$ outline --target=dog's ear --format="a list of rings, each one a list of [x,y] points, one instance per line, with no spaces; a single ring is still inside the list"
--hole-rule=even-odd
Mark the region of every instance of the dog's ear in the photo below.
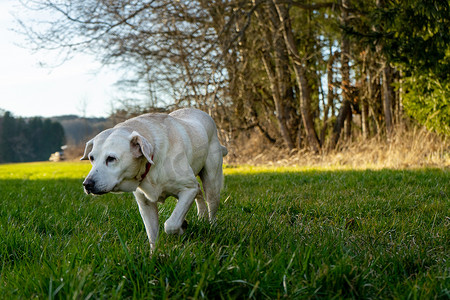
[[[148,162],[152,164],[154,163],[152,159],[153,153],[153,146],[149,143],[147,139],[135,131],[133,131],[130,137],[130,149],[133,156],[137,158],[144,156],[147,160]]]
[[[89,140],[86,144],[85,149],[83,156],[80,160],[87,160],[89,159],[88,156],[91,151],[92,151],[93,147],[93,139]]]

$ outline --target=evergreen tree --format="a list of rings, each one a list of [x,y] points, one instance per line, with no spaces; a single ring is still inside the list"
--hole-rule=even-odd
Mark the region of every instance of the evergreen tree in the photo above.
[[[27,120],[20,118],[15,118],[7,111],[1,121],[2,125],[0,128],[0,162],[17,162],[44,161],[48,159],[51,153],[58,151],[65,142],[64,130],[60,123],[51,121],[50,119],[34,118]]]
[[[357,40],[371,46],[374,51],[378,51],[387,61],[400,69],[402,73],[401,83],[403,102],[406,113],[430,129],[446,134],[450,134],[450,33],[450,5],[448,0],[433,0],[415,1],[409,0],[407,1],[387,1],[379,5],[368,14],[361,16],[359,24],[347,29]]]
[[[12,137],[14,136],[15,132],[15,120],[12,116],[10,112],[6,112],[3,117],[2,124],[2,130],[0,134],[1,139],[0,140],[0,162],[11,162],[15,161],[15,157],[12,145],[13,145]]]

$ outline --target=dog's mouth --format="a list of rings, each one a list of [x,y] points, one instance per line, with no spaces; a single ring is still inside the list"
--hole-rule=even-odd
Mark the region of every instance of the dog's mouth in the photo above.
[[[121,192],[120,186],[120,182],[116,183],[113,185],[106,185],[101,182],[95,182],[95,180],[90,179],[86,179],[83,183],[85,193],[89,195],[90,194],[95,195],[97,196],[106,194],[112,192]]]
[[[87,189],[85,186],[84,190],[87,195],[91,194],[97,196],[103,195],[109,192],[103,191],[92,189]]]
[[[100,183],[93,179],[88,177],[88,178],[85,179],[83,183],[85,193],[89,195],[89,194],[98,195],[102,195],[107,193],[110,192],[111,189],[106,186],[105,185]]]

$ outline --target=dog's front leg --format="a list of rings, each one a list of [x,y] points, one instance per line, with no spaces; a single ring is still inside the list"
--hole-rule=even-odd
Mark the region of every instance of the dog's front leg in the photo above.
[[[139,210],[145,226],[147,234],[150,244],[151,250],[155,250],[156,243],[158,238],[159,228],[158,212],[157,203],[148,200],[144,194],[140,192],[136,191],[134,194],[139,207]]]
[[[169,218],[165,223],[165,232],[169,234],[183,234],[184,232],[182,226],[185,219],[186,215],[194,200],[194,199],[198,192],[199,186],[189,189],[184,190],[179,193],[177,205]]]

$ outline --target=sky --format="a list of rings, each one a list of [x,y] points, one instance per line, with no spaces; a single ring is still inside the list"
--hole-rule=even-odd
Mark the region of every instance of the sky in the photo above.
[[[19,8],[20,2],[16,0],[0,0],[0,109],[9,111],[16,117],[27,117],[36,116],[47,117],[71,114],[80,115],[91,117],[106,117],[112,110],[112,100],[114,96],[114,83],[119,79],[118,75],[110,69],[104,68],[90,56],[78,54],[72,59],[59,66],[52,68],[41,67],[39,62],[52,63],[52,55],[37,53],[18,45],[24,44],[24,37],[10,30],[15,27],[14,14]]]

